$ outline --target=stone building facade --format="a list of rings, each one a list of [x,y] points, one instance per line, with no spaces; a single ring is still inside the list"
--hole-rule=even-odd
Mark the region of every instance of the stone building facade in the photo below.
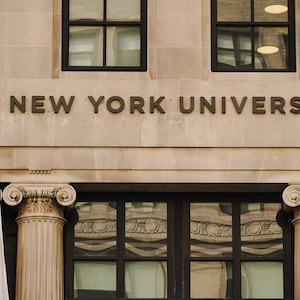
[[[244,299],[259,298],[300,300],[300,231],[299,227],[300,159],[300,133],[298,129],[300,112],[299,41],[299,0],[242,0],[141,0],[0,0],[0,187],[2,191],[2,219],[6,271],[1,275],[4,286],[7,278],[10,299],[24,300],[99,299]],[[276,5],[284,10],[276,13],[263,9]],[[275,53],[264,53],[265,42]]]

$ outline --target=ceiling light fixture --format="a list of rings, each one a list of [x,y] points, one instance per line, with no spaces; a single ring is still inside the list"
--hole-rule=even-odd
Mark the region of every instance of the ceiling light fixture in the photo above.
[[[287,6],[283,5],[270,5],[264,8],[265,12],[272,14],[279,14],[287,12],[288,8]]]
[[[263,47],[259,47],[257,50],[257,52],[261,53],[262,54],[274,54],[278,52],[279,50],[279,48],[274,46],[261,46]]]

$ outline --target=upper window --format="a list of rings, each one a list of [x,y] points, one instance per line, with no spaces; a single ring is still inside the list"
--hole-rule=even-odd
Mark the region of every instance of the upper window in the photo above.
[[[294,0],[212,0],[212,71],[295,71],[295,48],[294,25]]]
[[[146,70],[147,59],[146,48],[147,20],[146,22],[147,10],[147,0],[63,0],[63,59],[62,57],[63,70],[127,71],[142,71]]]
[[[231,195],[185,194],[179,195],[166,194],[120,194],[114,195],[100,194],[87,202],[76,202],[77,223],[66,235],[69,248],[66,260],[67,299],[179,299],[292,299],[291,259],[290,231],[288,227],[283,229],[276,223],[276,215],[281,207],[281,199],[273,194],[265,197],[242,195],[237,196]]]

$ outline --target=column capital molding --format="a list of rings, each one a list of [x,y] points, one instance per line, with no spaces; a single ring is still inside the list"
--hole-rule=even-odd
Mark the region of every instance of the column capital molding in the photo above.
[[[5,203],[11,206],[16,206],[20,204],[23,199],[48,199],[55,200],[62,206],[68,206],[72,205],[75,201],[76,197],[76,192],[74,188],[70,185],[66,184],[24,184],[11,184],[6,187],[3,191],[3,199]]]
[[[283,201],[288,207],[293,208],[300,206],[300,185],[291,185],[284,189],[282,196],[283,200]]]

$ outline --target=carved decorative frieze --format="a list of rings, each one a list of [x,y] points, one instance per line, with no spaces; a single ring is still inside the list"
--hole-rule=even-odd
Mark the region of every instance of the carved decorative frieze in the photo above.
[[[162,219],[154,218],[133,218],[135,219],[130,219],[126,221],[125,231],[130,234],[130,233],[149,234],[153,235],[154,234],[159,234],[163,233],[163,234],[167,233],[167,221]]]
[[[283,198],[284,203],[288,206],[293,208],[296,207],[300,205],[300,185],[289,185],[284,191],[282,196]]]
[[[208,241],[214,237],[219,239],[219,241],[227,241],[231,240],[232,236],[232,229],[231,225],[220,224],[216,223],[195,221],[191,221],[191,233],[195,239],[204,240]],[[257,221],[252,221],[241,225],[241,237],[245,240],[252,237],[257,236],[255,237],[263,239],[267,236],[278,235],[282,235],[282,230],[275,221],[263,220]]]
[[[77,237],[84,237],[88,234],[89,237],[94,238],[99,238],[105,234],[116,233],[116,220],[95,219],[91,219],[93,220],[84,220],[78,221],[75,227],[75,233]]]
[[[215,223],[206,222],[198,221],[192,221],[191,224],[191,234],[197,236],[220,237],[224,237],[222,238],[230,237],[231,239],[232,233],[232,229],[231,225],[227,225]]]
[[[132,219],[126,220],[126,224],[125,229],[126,233],[131,234],[129,233],[150,234],[156,234],[167,233],[167,221],[162,219],[154,218],[136,218]],[[94,219],[90,220],[82,220],[77,223],[75,227],[75,232],[79,234],[81,233],[91,234],[102,233],[100,234],[111,232],[116,232],[116,220]]]

